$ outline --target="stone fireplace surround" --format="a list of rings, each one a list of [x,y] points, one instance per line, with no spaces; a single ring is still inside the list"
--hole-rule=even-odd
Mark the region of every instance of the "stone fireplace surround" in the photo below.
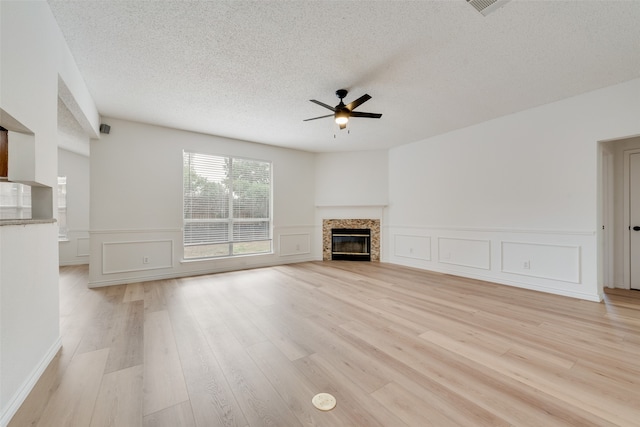
[[[371,229],[370,247],[371,261],[380,261],[380,220],[376,219],[323,219],[322,228],[323,254],[323,260],[331,260],[331,242],[332,238],[331,234],[331,230],[335,228],[354,229]]]

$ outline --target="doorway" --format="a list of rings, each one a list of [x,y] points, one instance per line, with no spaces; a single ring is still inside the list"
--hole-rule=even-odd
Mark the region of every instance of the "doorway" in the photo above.
[[[601,283],[607,287],[640,290],[640,229],[634,231],[634,227],[640,227],[640,136],[600,142],[599,166],[600,178],[599,215],[601,228],[598,248],[600,252],[599,261]]]

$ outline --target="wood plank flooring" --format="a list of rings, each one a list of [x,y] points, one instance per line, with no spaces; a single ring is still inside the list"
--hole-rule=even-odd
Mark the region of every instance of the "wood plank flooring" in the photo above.
[[[595,303],[381,263],[314,262],[276,267],[92,289],[87,289],[87,266],[61,267],[60,284],[62,347],[8,427],[42,426],[99,427],[312,426],[640,426],[640,291],[608,290],[603,303]],[[311,398],[318,392],[331,392],[339,402],[334,410],[325,413],[312,407]]]

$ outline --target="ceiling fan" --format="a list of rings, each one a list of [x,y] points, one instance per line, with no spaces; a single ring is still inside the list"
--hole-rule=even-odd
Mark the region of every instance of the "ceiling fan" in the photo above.
[[[336,96],[341,100],[337,106],[333,107],[319,101],[311,99],[310,101],[328,109],[335,113],[327,115],[303,120],[304,121],[314,120],[333,116],[340,129],[345,129],[350,117],[380,118],[383,114],[375,113],[357,112],[352,110],[372,98],[370,95],[366,94],[346,105],[343,103],[343,99],[349,92],[345,89],[340,89],[336,91]]]

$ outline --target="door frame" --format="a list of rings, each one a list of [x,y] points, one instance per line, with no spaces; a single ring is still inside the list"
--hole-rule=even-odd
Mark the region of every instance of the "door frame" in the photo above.
[[[615,232],[615,207],[614,203],[615,185],[615,155],[612,149],[609,145],[601,144],[601,169],[602,173],[601,180],[601,217],[602,221],[601,234],[601,240],[597,248],[602,251],[601,260],[600,264],[602,268],[601,278],[603,287],[607,287],[611,288],[615,287],[615,277],[614,248],[615,240],[614,236]]]
[[[640,152],[640,134],[597,140],[597,185],[596,238],[598,291],[602,294],[605,287],[625,289],[630,289],[631,281],[630,240],[628,229],[630,223],[629,178],[630,154]]]
[[[631,242],[629,230],[630,225],[630,156],[633,154],[640,154],[640,149],[629,149],[623,151],[623,201],[623,225],[628,228],[624,230],[623,249],[624,271],[624,282],[627,289],[631,289],[631,250],[630,248]]]

